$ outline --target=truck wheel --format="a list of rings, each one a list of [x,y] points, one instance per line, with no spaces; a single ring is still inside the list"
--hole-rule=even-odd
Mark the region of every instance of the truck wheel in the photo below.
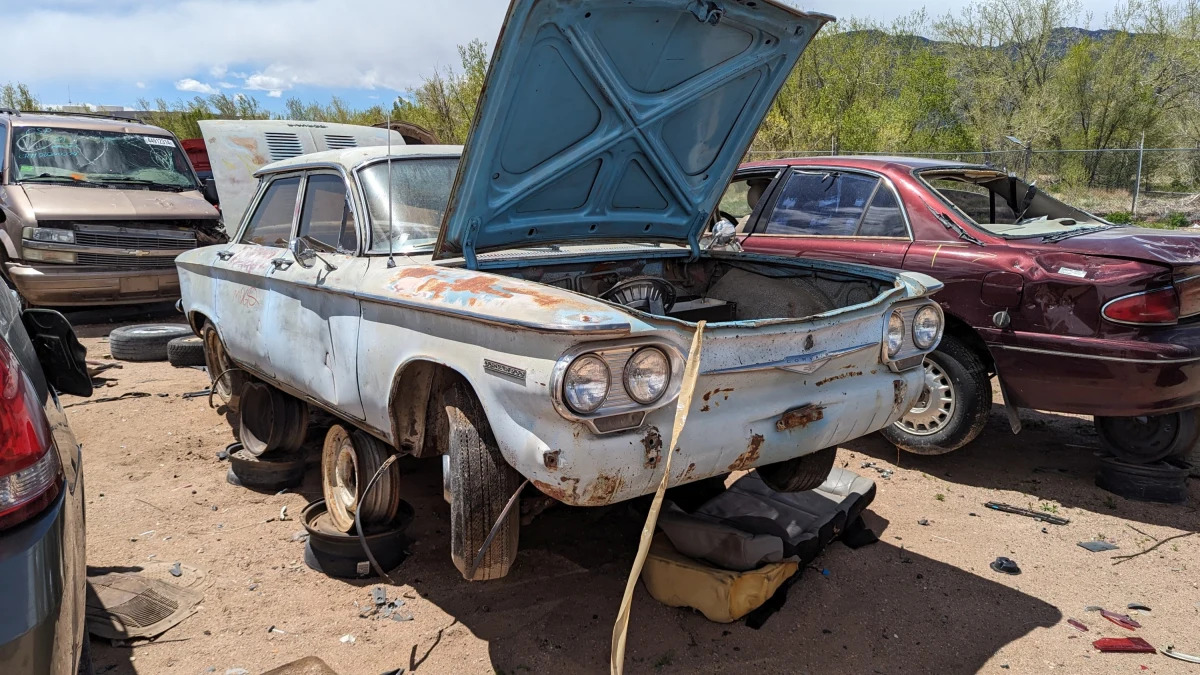
[[[184,337],[192,334],[191,329],[185,325],[167,324],[144,324],[117,328],[109,333],[110,351],[114,359],[137,362],[156,361],[166,361],[168,357],[168,343],[175,338]]]
[[[1197,411],[1193,409],[1168,414],[1131,417],[1095,417],[1094,424],[1103,446],[1119,459],[1130,464],[1149,464],[1174,456],[1184,456],[1195,446],[1200,435],[1200,424],[1197,419]]]
[[[923,455],[938,455],[957,450],[976,438],[985,426],[991,410],[992,394],[990,380],[985,365],[977,354],[956,338],[946,335],[935,351],[929,354],[924,361],[924,389],[916,405],[892,425],[882,430],[883,436],[896,446],[911,453]]]
[[[777,492],[800,492],[815,489],[826,481],[834,465],[837,447],[829,447],[810,454],[784,461],[759,467],[755,469],[766,485]]]
[[[230,410],[236,412],[239,408],[242,391],[248,380],[246,373],[240,369],[230,360],[217,330],[213,324],[206,322],[200,331],[204,346],[204,359],[215,394]]]
[[[521,482],[521,477],[505,460],[499,450],[480,402],[464,381],[455,381],[443,391],[442,400],[448,423],[448,445],[451,501],[451,552],[453,563],[467,580],[476,581],[498,579],[506,575],[515,559],[518,547],[520,518],[518,509],[511,510],[472,576],[467,576],[470,567],[504,507]]]
[[[205,351],[202,338],[193,335],[172,339],[167,345],[167,360],[174,367],[206,366]]]

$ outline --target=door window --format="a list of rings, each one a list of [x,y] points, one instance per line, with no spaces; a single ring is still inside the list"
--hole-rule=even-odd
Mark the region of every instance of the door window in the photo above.
[[[739,232],[744,229],[759,202],[774,178],[770,175],[757,175],[733,180],[726,190],[719,203],[718,211],[734,218]]]
[[[307,237],[326,246],[331,250],[343,252],[355,252],[357,242],[354,215],[349,203],[345,182],[340,176],[332,174],[317,174],[308,176],[298,231],[300,236]]]
[[[903,216],[891,190],[876,177],[836,171],[822,172],[797,172],[791,176],[781,190],[773,212],[765,227],[765,233],[810,236],[905,236]]]
[[[269,185],[250,218],[240,242],[281,248],[286,247],[290,239],[300,179],[299,177],[289,177],[275,180]]]

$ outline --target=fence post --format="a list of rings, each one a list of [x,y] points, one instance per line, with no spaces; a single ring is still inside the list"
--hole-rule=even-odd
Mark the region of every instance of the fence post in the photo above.
[[[1140,189],[1140,184],[1142,176],[1144,145],[1145,134],[1143,130],[1139,145],[1139,149],[1137,169],[1133,194],[1131,210],[1131,219],[1135,219],[1137,212],[1137,205]]]

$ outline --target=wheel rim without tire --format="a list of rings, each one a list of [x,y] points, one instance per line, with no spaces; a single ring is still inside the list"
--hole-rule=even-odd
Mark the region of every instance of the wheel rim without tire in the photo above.
[[[206,362],[210,377],[213,381],[213,387],[217,394],[228,402],[232,394],[231,380],[229,371],[232,365],[229,361],[216,330],[209,328],[203,332]]]
[[[1106,418],[1102,420],[1102,430],[1118,457],[1136,463],[1155,461],[1168,454],[1180,431],[1180,423],[1177,414],[1166,414],[1132,417]]]
[[[943,430],[949,423],[956,409],[957,399],[953,384],[948,374],[932,359],[926,358],[923,363],[924,377],[922,394],[913,408],[896,422],[894,426],[907,433],[918,436],[929,436]]]
[[[348,532],[354,527],[354,516],[358,501],[357,488],[357,461],[349,433],[339,425],[334,425],[327,434],[322,453],[322,485],[329,518],[340,531]]]

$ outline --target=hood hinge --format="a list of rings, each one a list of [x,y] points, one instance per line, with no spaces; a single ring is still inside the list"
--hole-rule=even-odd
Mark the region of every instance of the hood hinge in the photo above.
[[[715,3],[705,0],[695,0],[689,9],[697,18],[700,22],[716,26],[723,17],[724,10]]]

